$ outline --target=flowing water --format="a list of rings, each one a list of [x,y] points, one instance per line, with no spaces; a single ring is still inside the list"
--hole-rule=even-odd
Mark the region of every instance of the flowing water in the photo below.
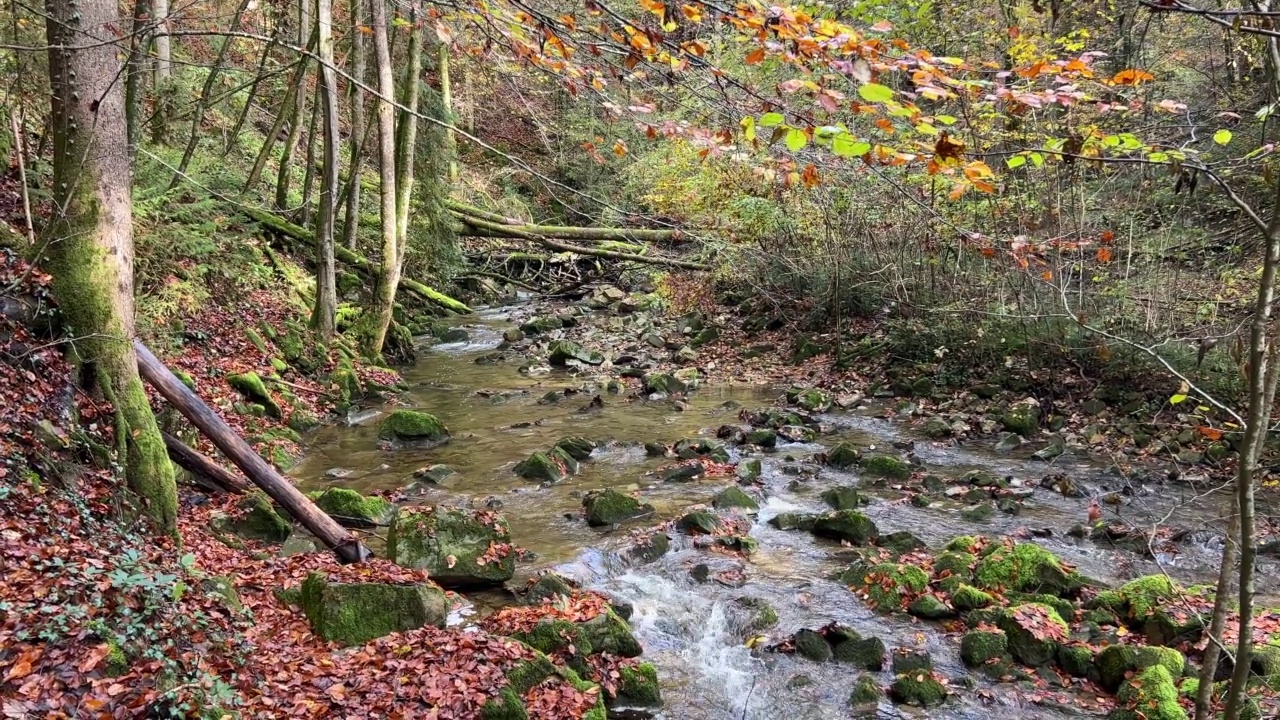
[[[832,430],[816,444],[784,445],[762,457],[766,498],[751,531],[760,549],[747,560],[700,550],[675,533],[672,551],[653,563],[638,565],[624,558],[629,532],[589,528],[580,516],[582,494],[601,487],[640,491],[657,515],[631,524],[644,527],[678,516],[688,505],[706,502],[733,478],[664,484],[653,473],[671,460],[646,457],[641,443],[707,435],[720,425],[736,423],[739,408],[772,405],[782,389],[764,386],[709,386],[690,394],[684,406],[607,394],[597,387],[604,379],[563,373],[523,374],[517,362],[484,362],[519,309],[486,311],[465,321],[470,341],[424,348],[416,365],[402,372],[410,387],[403,404],[435,414],[452,430],[452,442],[433,451],[386,447],[377,440],[378,407],[360,414],[353,425],[324,428],[308,438],[305,459],[292,473],[306,490],[338,486],[364,490],[403,490],[411,503],[501,507],[516,543],[533,553],[522,574],[548,567],[633,603],[633,626],[662,682],[665,705],[657,716],[673,720],[820,719],[848,717],[848,696],[857,675],[839,664],[815,664],[793,656],[749,649],[735,598],[764,598],[778,610],[780,623],[767,634],[774,643],[802,627],[817,628],[836,621],[895,646],[928,648],[939,671],[955,680],[967,675],[959,662],[957,638],[906,617],[877,615],[845,587],[828,579],[840,566],[840,548],[804,533],[775,531],[765,521],[783,510],[825,510],[819,495],[826,487],[859,483],[858,476],[807,463],[809,456],[845,438],[869,446],[914,441],[914,453],[931,471],[947,477],[982,468],[1034,488],[1048,471],[1064,473],[1098,492],[1123,489],[1129,481],[1105,471],[1104,461],[1059,459],[1051,468],[1028,459],[1029,451],[1006,455],[927,442],[874,407],[823,417]],[[1085,519],[1086,502],[1037,488],[1018,516],[999,513],[983,524],[961,520],[957,503],[940,502],[922,509],[898,500],[905,494],[886,484],[864,483],[862,489],[880,500],[864,510],[884,532],[909,530],[934,547],[960,534],[1002,535],[1032,529],[1050,531],[1038,541],[1091,577],[1114,583],[1162,569],[1185,583],[1209,581],[1216,574],[1218,496],[1179,484],[1134,491],[1140,498],[1117,509],[1126,522],[1143,527],[1162,522],[1197,530],[1173,552],[1148,557],[1064,536],[1067,529]],[[882,703],[882,717],[986,718],[996,711],[1020,718],[1056,718],[1078,714],[1066,707],[1032,705],[1005,686],[990,686],[927,712]],[[513,475],[512,465],[570,435],[605,441],[575,477],[544,488]],[[747,581],[739,587],[693,580],[689,571],[701,563],[712,571],[741,570]],[[446,464],[458,473],[438,487],[414,480],[414,471],[431,464]],[[479,609],[509,601],[502,593],[471,596]],[[589,404],[599,394],[604,407]]]

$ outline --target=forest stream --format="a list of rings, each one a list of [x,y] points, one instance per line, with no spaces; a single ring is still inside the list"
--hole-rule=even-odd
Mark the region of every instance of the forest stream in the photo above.
[[[402,490],[410,503],[501,507],[516,543],[531,552],[515,581],[546,567],[633,605],[632,625],[660,676],[664,704],[655,717],[686,720],[848,718],[848,694],[855,675],[847,667],[764,650],[801,628],[818,628],[835,621],[894,646],[923,647],[933,655],[935,670],[956,681],[969,675],[959,660],[957,638],[933,623],[877,613],[832,576],[845,566],[838,544],[772,528],[766,521],[783,511],[824,511],[820,491],[836,485],[857,485],[875,500],[865,511],[884,532],[910,531],[934,548],[964,534],[1031,537],[1088,576],[1112,584],[1162,570],[1186,585],[1215,580],[1219,535],[1211,530],[1222,496],[1185,483],[1136,484],[1109,470],[1106,460],[1063,455],[1050,464],[1030,458],[1033,446],[998,455],[986,442],[964,448],[919,437],[874,402],[825,414],[818,443],[781,443],[774,452],[760,453],[764,498],[750,534],[760,546],[748,559],[695,548],[687,536],[672,532],[672,551],[644,565],[627,558],[631,530],[671,520],[733,482],[733,477],[664,483],[655,471],[672,460],[647,456],[642,444],[713,435],[718,426],[735,423],[740,409],[772,405],[786,388],[762,386],[704,386],[689,394],[682,410],[669,400],[653,401],[598,391],[589,375],[520,373],[515,362],[476,362],[495,349],[523,310],[503,307],[461,319],[468,341],[433,345],[424,338],[417,364],[402,371],[409,388],[402,404],[434,413],[452,430],[452,442],[434,449],[392,448],[378,441],[376,417],[388,408],[363,409],[349,424],[324,428],[306,438],[306,457],[292,472],[306,491],[341,486],[363,491]],[[961,519],[957,504],[945,500],[918,508],[890,483],[861,483],[857,473],[813,464],[811,457],[843,439],[864,447],[909,448],[929,472],[951,477],[976,469],[1009,478],[1027,494],[1017,514],[997,512],[983,522]],[[1137,528],[1161,524],[1188,529],[1172,552],[1140,553],[1066,535],[1069,528],[1085,520],[1088,500],[1041,488],[1040,479],[1051,472],[1067,475],[1095,494],[1123,490],[1126,502],[1105,512]],[[1064,704],[980,680],[978,691],[963,691],[943,708],[922,711],[881,701],[881,717],[987,718],[994,710],[1027,719],[1079,716],[1068,695]],[[569,435],[603,442],[574,477],[545,488],[514,475],[513,464]],[[589,528],[581,517],[583,493],[605,487],[641,492],[657,514],[611,529]],[[753,651],[735,599],[744,596],[768,600],[781,620]],[[503,592],[468,594],[473,605],[452,618],[463,624],[511,599]],[[415,480],[414,471],[433,464],[445,464],[458,473],[438,485]],[[1262,591],[1274,603],[1273,568],[1264,568]],[[718,574],[739,569],[746,583],[717,581]],[[690,569],[705,563],[712,577],[698,583]],[[559,391],[559,403],[543,400],[551,391]],[[598,394],[604,407],[588,407]],[[743,448],[729,448],[734,462]]]

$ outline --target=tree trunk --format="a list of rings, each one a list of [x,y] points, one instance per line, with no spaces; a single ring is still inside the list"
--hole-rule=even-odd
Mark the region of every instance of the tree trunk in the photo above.
[[[162,432],[162,436],[167,447],[168,453],[173,462],[205,481],[204,485],[216,491],[237,494],[242,494],[253,487],[250,483],[222,467],[170,434]]]
[[[360,179],[364,155],[366,128],[364,90],[351,82],[351,126],[349,142],[349,164],[345,216],[343,230],[343,244],[349,249],[354,250],[356,246],[360,215],[361,189]],[[367,0],[351,0],[352,26],[351,76],[360,82],[364,82],[366,74],[366,57],[367,53],[365,35],[362,29]]]
[[[379,147],[380,203],[380,218],[382,242],[382,254],[370,323],[362,340],[363,350],[368,357],[380,356],[393,313],[395,297],[400,278],[400,270],[397,227],[396,161],[395,142],[395,118],[392,100],[396,97],[389,45],[386,0],[371,0],[375,58],[378,83],[377,116]]]
[[[293,105],[299,94],[301,85],[305,80],[305,76],[308,65],[308,57],[304,55],[298,59],[296,69],[290,81],[290,91],[281,105],[271,129],[266,135],[253,167],[245,183],[244,192],[247,192],[258,184],[267,161],[270,157],[271,150],[286,121],[292,112]],[[306,47],[309,51],[314,49],[316,38],[314,32]]]
[[[335,332],[337,303],[334,252],[334,231],[336,223],[340,157],[338,90],[334,67],[332,27],[332,0],[317,0],[316,18],[318,35],[317,43],[320,66],[320,89],[323,123],[323,166],[316,236],[317,266],[317,289],[313,323],[322,342],[328,342]]]
[[[131,169],[120,63],[111,29],[121,21],[115,0],[49,0],[47,22],[54,144],[53,216],[45,231],[49,242],[46,267],[52,274],[63,317],[79,338],[71,347],[82,381],[108,399],[115,409],[115,434],[118,456],[128,484],[151,519],[166,532],[176,532],[177,499],[174,472],[140,378],[131,342],[134,332]]]
[[[169,6],[168,0],[153,0],[152,8],[154,12],[154,33],[153,40],[156,56],[155,61],[154,104],[151,120],[153,141],[158,144],[167,143],[169,117],[173,108],[175,87],[173,83],[172,70],[171,38],[168,32]]]
[[[296,88],[288,136],[283,147],[278,170],[275,203],[277,210],[288,211],[288,194],[292,169],[291,164],[302,129],[308,98],[306,77],[304,73],[301,82]],[[306,38],[309,46],[318,44],[318,35],[312,27],[310,0],[299,0],[299,17],[298,40],[300,45]]]
[[[311,206],[315,183],[316,153],[317,130],[320,123],[322,109],[320,99],[316,98],[312,103],[312,110],[305,143],[306,148],[303,181],[298,216],[299,223],[305,226],[310,223],[312,210]]]
[[[408,219],[413,186],[415,179],[415,168],[422,59],[425,29],[420,17],[421,9],[420,3],[414,2],[410,7],[410,31],[405,72],[400,103],[405,108],[398,112],[396,135],[396,183],[397,199],[396,203],[398,248],[397,262],[402,264],[408,243]]]
[[[1239,515],[1233,511],[1226,531],[1217,581],[1214,605],[1207,634],[1208,640],[1202,660],[1194,710],[1194,720],[1209,720],[1212,716],[1212,699],[1215,678],[1222,653],[1222,635],[1230,609],[1230,590],[1233,586],[1234,571],[1237,554],[1237,542]]]
[[[132,32],[126,69],[126,121],[128,142],[131,161],[136,155],[136,150],[141,131],[142,86],[145,78],[144,65],[148,40],[145,29],[149,21],[150,9],[150,0],[135,0],[131,28]]]
[[[451,184],[456,183],[459,169],[456,153],[456,134],[454,128],[455,119],[453,114],[452,89],[450,66],[450,50],[448,44],[441,41],[438,48],[438,67],[441,101],[445,114],[444,120],[450,125],[446,130],[446,148],[450,155],[448,178]]]
[[[209,104],[211,104],[215,87],[224,65],[226,57],[235,41],[234,37],[229,36],[224,39],[214,63],[207,76],[192,119],[192,128],[182,157],[169,186],[170,190],[174,189],[182,180],[196,149],[201,133],[204,116]],[[241,0],[231,22],[231,33],[239,30],[240,22],[250,0]]]
[[[273,29],[270,40],[264,48],[259,60],[249,94],[233,128],[227,138],[224,148],[224,156],[230,152],[234,147],[255,100],[261,83],[261,78],[265,77],[265,68],[272,51],[278,42],[280,29],[278,23]],[[299,58],[295,63],[302,63],[304,58]]]

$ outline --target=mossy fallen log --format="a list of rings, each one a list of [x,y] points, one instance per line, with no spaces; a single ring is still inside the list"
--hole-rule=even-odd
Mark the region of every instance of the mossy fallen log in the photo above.
[[[295,242],[309,247],[314,244],[314,235],[309,231],[273,214],[253,208],[243,207],[242,211],[249,217],[260,224]],[[428,301],[456,313],[465,314],[472,312],[471,307],[412,278],[402,277],[401,286]],[[372,278],[376,276],[376,265],[371,261],[346,247],[338,246],[334,250],[337,259]]]
[[[503,225],[472,217],[467,219],[467,224],[480,230],[485,230],[539,243],[557,250],[591,256],[617,260],[622,260],[662,266],[704,271],[710,269],[705,264],[657,256],[651,256],[578,246],[563,242],[557,238],[542,234],[543,226],[517,226]],[[625,235],[598,239],[626,240]],[[524,228],[535,228],[531,231]]]

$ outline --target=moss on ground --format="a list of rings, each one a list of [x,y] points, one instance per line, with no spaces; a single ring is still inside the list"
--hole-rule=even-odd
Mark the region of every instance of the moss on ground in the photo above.
[[[394,632],[406,631],[428,625],[443,627],[449,609],[443,590],[431,583],[396,585],[381,583],[329,583],[323,574],[312,572],[302,585],[300,599],[302,609],[319,637],[345,645],[358,645]]]

